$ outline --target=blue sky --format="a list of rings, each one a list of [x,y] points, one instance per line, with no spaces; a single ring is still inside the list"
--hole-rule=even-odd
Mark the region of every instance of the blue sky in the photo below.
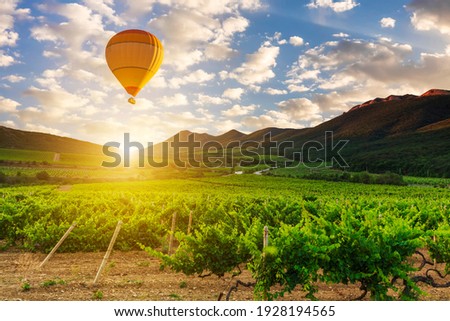
[[[143,143],[160,141],[184,129],[218,135],[232,129],[248,132],[271,126],[300,128],[314,126],[340,114],[355,105],[375,97],[383,97],[392,94],[420,94],[431,88],[450,89],[450,2],[446,0],[402,0],[380,1],[358,0],[228,0],[218,1],[196,0],[64,0],[38,1],[2,0],[0,7],[0,125],[19,129],[46,132],[101,143],[122,140],[125,132],[130,133],[132,139]],[[165,48],[165,57],[159,72],[138,95],[136,105],[128,105],[126,93],[108,69],[104,56],[104,48],[110,37],[119,31],[132,28],[145,29],[160,38]]]

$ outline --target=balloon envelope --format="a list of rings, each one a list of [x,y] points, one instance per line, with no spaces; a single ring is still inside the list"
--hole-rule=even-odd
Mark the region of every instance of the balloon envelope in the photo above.
[[[154,75],[161,65],[163,58],[163,48],[161,42],[152,34],[142,30],[133,29],[120,32],[113,36],[109,41],[106,47],[105,52],[106,60],[109,67],[115,76],[130,95],[136,96],[139,92]]]

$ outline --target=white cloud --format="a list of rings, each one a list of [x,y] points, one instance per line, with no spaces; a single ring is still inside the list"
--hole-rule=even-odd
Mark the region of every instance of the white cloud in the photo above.
[[[279,47],[263,44],[258,50],[257,52],[247,55],[246,61],[239,67],[235,69],[226,76],[230,78],[235,79],[240,83],[244,85],[254,85],[263,83],[275,77],[275,74],[272,69],[276,66],[276,59],[279,53]]]
[[[61,87],[47,88],[39,88],[32,86],[25,91],[25,94],[32,96],[38,100],[45,111],[54,116],[59,117],[70,111],[77,111],[81,109],[89,103],[89,100],[81,95],[81,93],[74,93],[67,91]]]
[[[339,33],[333,34],[333,37],[340,38],[348,38],[349,36],[349,34],[341,32]]]
[[[272,88],[268,88],[264,90],[264,92],[270,95],[284,95],[288,93],[288,91],[286,90],[276,89]]]
[[[194,104],[203,106],[206,105],[222,105],[228,103],[230,103],[230,100],[219,97],[216,97],[203,94],[197,94],[197,98],[194,102]]]
[[[385,17],[380,20],[380,26],[383,28],[395,28],[396,20],[392,18],[388,17]]]
[[[165,125],[164,131],[166,132],[169,130],[173,132],[177,132],[183,129],[203,126],[212,120],[208,118],[203,116],[199,117],[195,115],[189,111],[179,113],[171,112],[165,112],[162,114],[158,114]]]
[[[411,22],[416,29],[426,31],[435,30],[440,32],[443,34],[450,34],[450,2],[447,0],[414,0],[406,7],[413,11],[411,18]]]
[[[245,31],[249,25],[249,21],[241,15],[241,10],[255,10],[261,7],[260,1],[240,1],[236,0],[216,1],[194,0],[184,0],[180,1],[150,1],[149,6],[158,2],[171,7],[167,13],[150,20],[149,27],[154,28],[164,41],[165,53],[165,63],[180,71],[185,70],[191,66],[209,60],[222,61],[230,58],[238,53],[232,47],[233,40],[236,35]]]
[[[235,33],[240,32],[244,32],[247,28],[249,25],[249,21],[245,17],[239,16],[233,17],[233,16],[228,18],[222,22],[222,27],[220,30],[221,34],[217,39],[218,41],[223,40],[219,38],[224,37],[223,41],[227,42]]]
[[[97,12],[108,19],[111,22],[118,26],[122,26],[126,25],[126,22],[120,17],[116,15],[115,10],[110,6],[114,6],[114,4],[113,0],[83,0],[83,1],[87,7],[91,9],[93,11]]]
[[[276,43],[279,45],[283,45],[287,43],[288,42],[286,39],[282,39],[282,33],[280,32],[275,32],[273,36],[269,37],[265,37],[268,39],[267,46],[270,46],[271,43]]]
[[[186,96],[185,95],[180,93],[176,93],[175,95],[171,96],[164,96],[159,100],[159,104],[163,107],[168,107],[179,106],[188,105],[188,101]]]
[[[160,16],[150,21],[149,26],[156,29],[163,36],[165,52],[164,63],[171,66],[179,71],[185,70],[190,66],[197,64],[204,59],[204,55],[202,46],[212,41],[215,34],[213,31],[220,28],[220,22],[212,18],[197,12],[192,12],[185,10],[173,10],[168,14]],[[184,22],[180,25],[180,21]]]
[[[19,34],[15,32],[6,30],[2,31],[0,31],[0,47],[5,46],[15,46],[17,41],[19,38]]]
[[[126,0],[128,8],[129,14],[134,15],[143,15],[153,10],[153,5],[158,4],[171,7],[188,9],[188,10],[200,12],[203,14],[214,15],[221,15],[234,13],[239,10],[245,10],[254,11],[263,7],[263,6],[260,0],[224,0],[220,1],[200,0],[142,0],[138,2],[134,0]]]
[[[17,128],[17,124],[14,121],[10,120],[4,120],[6,121],[1,121],[0,124],[7,127],[13,128]]]
[[[19,34],[14,30],[14,23],[16,17],[20,19],[25,19],[29,17],[30,10],[26,8],[17,8],[19,1],[17,0],[2,0],[2,3],[0,3],[0,47],[8,46],[11,47],[16,45],[19,38]]]
[[[244,94],[244,90],[241,88],[228,88],[223,92],[222,96],[233,100],[240,100],[242,95]]]
[[[221,120],[216,122],[215,124],[215,128],[217,129],[215,134],[220,134],[224,133],[233,129],[238,129],[242,127],[242,123],[240,122],[236,122],[232,120],[228,119],[224,119],[226,120]]]
[[[221,114],[228,117],[232,117],[248,115],[249,114],[257,108],[259,106],[252,104],[253,105],[244,106],[236,104],[229,109],[222,111]]]
[[[197,112],[203,116],[207,119],[211,119],[212,120],[214,119],[214,115],[207,109],[203,108],[197,108],[196,111]]]
[[[106,91],[110,91],[112,87],[111,84],[117,85],[117,82],[107,68],[105,68],[104,45],[115,32],[105,30],[102,19],[102,15],[94,12],[86,6],[75,3],[60,4],[43,4],[36,7],[46,15],[50,13],[58,16],[59,24],[53,20],[49,21],[46,17],[39,19],[39,23],[31,28],[31,37],[36,40],[44,43],[43,56],[48,58],[59,57],[56,61],[62,64],[59,68],[64,68],[66,72],[66,80],[73,79],[77,83],[90,84],[95,84],[95,86],[101,86]],[[105,1],[105,4],[110,4],[110,1]]]
[[[189,73],[183,77],[179,78],[173,78],[169,80],[169,87],[177,89],[181,86],[186,84],[193,83],[199,84],[207,82],[215,78],[215,74],[211,73],[208,73],[201,69],[197,70]]]
[[[297,92],[301,93],[306,92],[310,90],[310,88],[303,85],[288,84],[288,88],[291,93],[293,92]]]
[[[286,128],[301,128],[305,126],[291,120],[288,115],[282,112],[271,110],[264,114],[257,116],[252,116],[246,117],[242,120],[242,124],[251,129],[251,130],[255,130],[263,128],[271,127]]]
[[[360,5],[358,3],[353,0],[335,1],[331,0],[313,0],[306,6],[311,9],[324,8],[329,8],[333,10],[334,12],[338,13],[347,11],[351,10],[356,7]]]
[[[58,53],[53,51],[48,50],[44,50],[42,53],[43,56],[47,58],[58,57],[62,56]]]
[[[209,43],[211,44],[207,44],[204,52],[205,58],[212,60],[219,61],[221,61],[229,59],[237,55],[237,51],[231,48],[230,48],[228,44],[217,44]]]
[[[342,39],[338,41],[328,42],[304,52],[288,73],[286,82],[289,90],[299,87],[306,90],[308,86],[312,92],[310,101],[320,107],[321,112],[343,111],[372,97],[381,97],[393,94],[403,94],[407,93],[420,94],[431,88],[450,88],[450,81],[448,77],[450,73],[450,52],[437,53],[433,54],[422,53],[418,59],[413,59],[413,48],[408,44],[396,43],[384,38],[373,41],[365,41],[357,39]],[[314,89],[321,89],[322,93],[314,93]]]
[[[319,112],[321,112],[319,106],[308,99],[304,98],[295,98],[279,102],[277,105],[281,111],[289,116],[291,120],[304,121],[311,121],[319,119],[323,119]]]
[[[5,51],[1,50],[0,51],[0,67],[6,67],[11,65],[15,63],[17,63],[16,62],[15,58],[5,53]]]
[[[58,24],[54,23],[45,23],[32,28],[31,31],[31,36],[38,41],[47,41],[66,44],[69,49],[76,52],[82,51],[83,47],[89,39],[89,43],[93,48],[95,43],[102,44],[101,47],[103,50],[103,44],[112,36],[113,32],[105,32],[101,15],[93,13],[91,9],[85,6],[75,3],[67,3],[69,4],[41,5],[40,9],[59,15],[68,20]]]
[[[305,43],[304,42],[303,38],[302,38],[298,36],[291,36],[289,39],[289,43],[294,46],[301,46]]]
[[[25,80],[26,78],[19,75],[10,75],[2,77],[2,79],[7,80],[9,82],[14,83],[18,83]]]
[[[17,107],[21,105],[20,103],[11,99],[0,96],[0,113],[14,113],[17,111]]]

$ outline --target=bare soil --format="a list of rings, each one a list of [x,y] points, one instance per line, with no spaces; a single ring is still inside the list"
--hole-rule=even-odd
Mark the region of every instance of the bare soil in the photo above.
[[[56,253],[42,269],[37,268],[47,255],[36,253],[24,253],[10,250],[5,252],[0,252],[0,300],[46,300],[61,301],[108,300],[112,301],[141,300],[161,301],[174,300],[182,300],[193,301],[199,300],[214,301],[218,299],[220,293],[224,293],[223,301],[231,286],[236,284],[236,279],[245,282],[253,282],[249,271],[243,270],[242,274],[234,278],[227,276],[220,278],[213,276],[202,278],[175,273],[168,269],[160,270],[160,262],[142,251],[120,252],[113,252],[97,284],[92,284],[105,253]],[[319,291],[317,297],[321,300],[351,300],[356,298],[362,293],[358,285],[335,285],[319,284]],[[421,289],[429,294],[420,297],[420,300],[446,301],[450,299],[450,288],[434,288],[424,284],[420,284]],[[253,300],[253,288],[239,286],[238,290],[231,293],[230,300]],[[305,292],[296,291],[286,296],[282,300],[305,300]],[[450,282],[449,276],[439,282]],[[368,294],[365,299],[370,299]]]

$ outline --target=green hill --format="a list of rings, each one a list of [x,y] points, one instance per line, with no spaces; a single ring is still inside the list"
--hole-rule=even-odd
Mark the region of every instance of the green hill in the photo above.
[[[262,142],[265,135],[270,134],[273,142],[284,143],[292,142],[294,148],[286,151],[287,158],[294,159],[294,153],[302,153],[303,160],[307,159],[305,155],[305,149],[311,141],[324,144],[326,132],[332,132],[334,141],[343,140],[349,140],[340,153],[351,170],[357,171],[366,170],[377,173],[389,171],[403,174],[421,176],[450,177],[450,92],[441,90],[431,90],[421,96],[408,95],[402,96],[390,96],[386,98],[377,98],[357,106],[337,117],[312,128],[298,129],[265,128],[246,135],[237,131],[233,131],[217,136],[194,133],[196,140],[203,144],[209,140],[219,141],[225,148],[231,139],[221,139],[225,136],[241,143],[251,141]],[[332,161],[332,155],[329,145],[325,156],[325,150],[310,149],[310,159],[322,159],[328,162]],[[179,133],[181,141],[187,141],[187,136],[190,132],[184,131]],[[174,141],[172,136],[167,142]]]
[[[0,148],[7,149],[33,150],[38,151],[44,151],[58,153],[66,153],[81,154],[98,155],[102,155],[102,146],[88,142],[44,133],[18,130],[0,126]]]
[[[450,177],[450,91],[433,89],[421,96],[408,95],[402,96],[391,96],[384,98],[376,98],[355,107],[337,117],[312,128],[296,129],[266,128],[247,134],[234,130],[215,136],[204,133],[195,133],[185,130],[177,134],[180,141],[187,142],[189,134],[194,134],[195,139],[202,147],[206,142],[216,141],[225,149],[230,142],[261,142],[270,134],[273,142],[292,144],[294,148],[286,149],[284,156],[293,159],[301,153],[304,161],[307,145],[316,142],[309,151],[309,159],[322,159],[328,163],[339,158],[333,153],[330,145],[325,149],[318,149],[317,143],[324,144],[326,132],[333,132],[334,145],[338,140],[348,140],[347,144],[340,150],[340,154],[352,171],[384,172],[389,171],[406,175],[444,177]],[[57,162],[75,164],[100,164],[103,158],[102,146],[70,138],[41,133],[21,131],[0,126],[0,160],[52,161],[56,154],[61,154],[61,159]],[[160,154],[162,143],[155,144],[155,155]],[[177,135],[168,138],[165,142],[172,143]],[[169,148],[169,158],[174,155]],[[197,150],[195,158],[201,153]]]

